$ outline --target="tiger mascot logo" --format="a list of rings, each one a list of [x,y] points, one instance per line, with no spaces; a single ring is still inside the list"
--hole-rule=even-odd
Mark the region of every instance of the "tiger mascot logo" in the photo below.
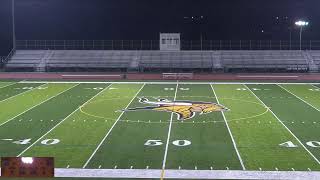
[[[214,112],[218,112],[229,111],[229,109],[222,105],[216,103],[206,102],[181,101],[170,101],[166,99],[159,99],[158,102],[150,101],[146,98],[139,98],[139,102],[143,104],[148,104],[154,106],[140,107],[132,108],[121,110],[124,111],[129,111],[148,110],[161,111],[174,113],[178,115],[178,120],[187,120],[193,118],[198,112],[200,115]]]

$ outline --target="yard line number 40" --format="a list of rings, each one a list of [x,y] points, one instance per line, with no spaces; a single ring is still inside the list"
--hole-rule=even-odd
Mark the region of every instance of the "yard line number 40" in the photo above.
[[[279,146],[290,148],[294,148],[299,147],[299,146],[295,144],[291,141],[289,141],[279,144]],[[319,148],[320,146],[320,142],[318,141],[310,141],[305,144],[307,145],[314,148]]]

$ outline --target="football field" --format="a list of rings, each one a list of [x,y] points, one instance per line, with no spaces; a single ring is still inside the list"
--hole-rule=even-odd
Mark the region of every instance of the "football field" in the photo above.
[[[0,82],[0,157],[12,156],[55,157],[55,164],[57,168],[70,169],[102,169],[125,170],[160,170],[159,178],[165,177],[167,171],[174,170],[189,171],[206,170],[210,171],[219,170],[277,171],[320,171],[320,85],[303,83],[221,83],[153,82],[57,82],[25,81],[23,82]]]

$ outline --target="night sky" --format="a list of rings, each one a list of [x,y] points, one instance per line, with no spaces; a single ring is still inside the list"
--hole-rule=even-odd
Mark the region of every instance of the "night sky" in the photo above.
[[[203,34],[203,39],[218,40],[237,40],[241,39],[252,40],[264,39],[279,40],[289,40],[291,30],[293,39],[298,39],[299,35],[298,29],[293,26],[295,20],[302,18],[310,21],[310,26],[305,30],[304,39],[320,40],[320,0],[16,0],[16,11],[17,39],[108,39],[118,40],[122,39],[129,40],[133,39],[154,40],[158,39],[159,32],[178,32],[182,33],[182,39],[187,40],[200,40],[200,34]],[[5,55],[10,48],[11,28],[11,0],[0,0],[0,55]]]

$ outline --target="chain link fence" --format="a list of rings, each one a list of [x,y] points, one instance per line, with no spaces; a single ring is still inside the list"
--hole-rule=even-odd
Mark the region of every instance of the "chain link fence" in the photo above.
[[[45,50],[49,49],[52,50],[159,50],[160,48],[159,40],[19,40],[16,41],[17,49],[34,50]],[[185,41],[181,41],[181,50],[300,50],[300,41],[296,41],[254,40],[214,40],[192,41],[187,41],[183,40]],[[301,46],[301,50],[320,50],[320,40],[308,40],[302,41]]]

